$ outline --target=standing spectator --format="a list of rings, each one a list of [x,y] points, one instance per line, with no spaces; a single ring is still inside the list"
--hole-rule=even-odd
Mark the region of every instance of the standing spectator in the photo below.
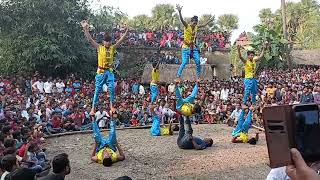
[[[41,78],[39,78],[39,80],[35,82],[32,86],[33,90],[37,91],[35,92],[43,93],[44,91],[44,84]]]
[[[58,93],[60,93],[64,92],[65,85],[63,81],[62,81],[60,78],[56,84],[57,89]]]
[[[50,78],[45,82],[43,88],[44,86],[44,90],[46,94],[51,94],[52,93],[53,83],[52,83]]]
[[[220,95],[220,99],[224,101],[227,101],[228,99],[229,91],[230,90],[225,88],[227,87],[223,86],[223,88],[221,90]]]
[[[138,82],[136,80],[132,86],[132,93],[134,94],[138,94],[139,92],[139,88],[140,86]]]
[[[139,94],[142,96],[144,96],[145,92],[144,86],[142,85],[140,85],[139,88]]]

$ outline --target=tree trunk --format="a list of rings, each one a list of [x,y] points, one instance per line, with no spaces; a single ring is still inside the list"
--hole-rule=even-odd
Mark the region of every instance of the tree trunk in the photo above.
[[[282,23],[283,35],[284,39],[286,39],[289,43],[288,38],[287,28],[286,13],[286,7],[285,0],[281,0],[282,19]],[[288,44],[285,44],[285,53],[284,57],[286,62],[287,62],[287,65],[289,69],[292,69],[292,62],[290,57],[290,53],[289,49]]]

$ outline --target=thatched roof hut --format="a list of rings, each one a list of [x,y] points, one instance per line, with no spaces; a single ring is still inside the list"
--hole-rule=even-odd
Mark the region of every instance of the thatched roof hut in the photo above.
[[[160,70],[160,83],[169,83],[173,82],[176,78],[176,74],[178,70],[179,66],[180,65],[172,64],[161,64],[159,68]],[[197,80],[196,69],[196,65],[194,64],[188,64],[184,70],[182,76],[182,80],[196,81]],[[146,84],[150,83],[151,79],[152,64],[146,64],[141,80],[142,83]],[[204,78],[204,80],[212,80],[213,76],[213,71],[210,65],[203,65],[202,68],[202,74]]]
[[[292,56],[294,62],[298,64],[309,65],[320,65],[320,49],[315,49],[311,50],[295,50],[291,52],[291,56]]]

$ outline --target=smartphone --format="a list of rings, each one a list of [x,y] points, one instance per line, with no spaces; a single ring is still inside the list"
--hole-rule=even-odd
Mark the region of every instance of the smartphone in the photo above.
[[[294,141],[294,146],[299,150],[303,157],[306,162],[312,162],[320,160],[320,131],[319,112],[319,108],[317,104],[307,104],[305,105],[299,105],[293,106],[294,118],[294,137],[293,135]]]

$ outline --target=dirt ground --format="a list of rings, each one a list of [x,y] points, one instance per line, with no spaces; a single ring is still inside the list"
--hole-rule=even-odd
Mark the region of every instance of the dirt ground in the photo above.
[[[90,162],[90,156],[92,151],[93,139],[91,134],[74,135],[59,137],[48,139],[48,150],[50,159],[56,154],[63,152],[68,153],[71,163],[72,173],[66,177],[67,180],[111,180],[124,175],[131,177],[133,179],[154,179],[158,180],[165,179],[184,179],[210,180],[214,179],[221,180],[225,179],[234,180],[265,179],[270,169],[267,165],[268,159],[265,137],[263,132],[260,133],[260,139],[257,145],[241,144],[233,144],[230,142],[231,128],[224,125],[193,125],[194,135],[201,137],[212,137],[214,140],[214,146],[205,150],[200,151],[192,150],[180,150],[176,144],[177,131],[174,136],[160,137],[151,137],[149,133],[149,129],[130,129],[117,131],[118,140],[124,150],[126,157],[125,161],[116,163],[111,168],[106,168],[101,165]],[[251,129],[250,134],[254,135],[255,130]],[[104,136],[108,133],[104,131]]]

